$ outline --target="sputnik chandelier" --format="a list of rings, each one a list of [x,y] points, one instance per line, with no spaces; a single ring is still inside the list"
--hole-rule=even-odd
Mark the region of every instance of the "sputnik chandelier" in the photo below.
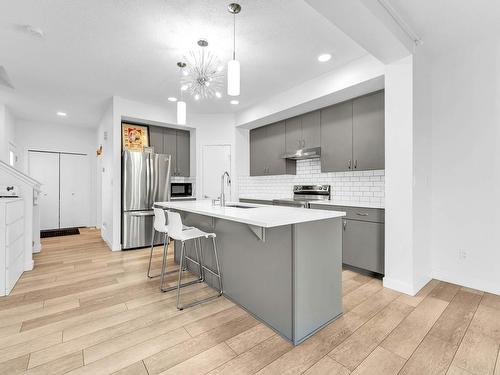
[[[181,90],[186,92],[193,96],[195,100],[203,99],[207,99],[215,97],[220,98],[224,83],[224,79],[223,66],[217,56],[206,49],[208,45],[208,41],[204,39],[200,39],[197,43],[200,48],[195,51],[190,51],[188,55],[184,57],[185,66],[182,70],[181,79]]]

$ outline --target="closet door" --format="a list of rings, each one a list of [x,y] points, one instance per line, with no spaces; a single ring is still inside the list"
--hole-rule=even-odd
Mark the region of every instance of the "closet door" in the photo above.
[[[40,215],[40,230],[59,229],[59,154],[57,153],[29,151],[28,171],[29,175],[40,182],[42,191],[39,197]]]
[[[79,154],[60,154],[60,228],[84,227],[89,225],[90,171],[88,156]]]

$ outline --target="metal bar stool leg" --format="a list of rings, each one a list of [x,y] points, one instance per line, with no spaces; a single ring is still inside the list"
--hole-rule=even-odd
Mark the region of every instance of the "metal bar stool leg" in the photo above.
[[[161,276],[160,289],[163,290],[164,280],[164,279],[166,272],[167,261],[168,243],[168,238],[167,233],[164,233],[163,248],[163,255],[161,272]]]
[[[202,279],[201,281],[203,281],[205,280],[204,263],[203,254],[202,239],[200,238],[196,239],[199,241],[200,259],[200,264]]]
[[[154,246],[154,243],[155,229],[153,225],[152,232],[151,248],[150,255],[148,269],[147,275],[149,279],[150,278],[151,278],[159,276],[159,275],[152,276],[150,273],[151,270],[152,258]]]
[[[219,262],[217,250],[216,239],[214,235],[212,238],[214,250],[214,254],[215,258],[217,271],[219,282],[219,294],[222,295],[223,293],[222,276],[221,274]]]
[[[200,256],[200,251],[198,242],[195,238],[194,243],[199,269],[199,281],[202,282],[203,280],[203,270],[201,261]]]
[[[176,297],[177,304],[177,308],[180,310],[184,309],[180,306],[180,292],[182,276],[183,268],[182,266],[184,259],[185,244],[182,240],[181,250],[178,279],[177,292],[177,299]]]

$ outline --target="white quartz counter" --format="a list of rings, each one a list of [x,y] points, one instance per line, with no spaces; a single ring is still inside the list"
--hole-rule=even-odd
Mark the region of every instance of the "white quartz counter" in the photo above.
[[[226,207],[213,206],[211,200],[198,200],[196,201],[183,201],[155,202],[155,207],[167,208],[233,221],[268,228],[286,225],[336,218],[345,216],[345,212],[320,210],[296,208],[292,207],[275,206],[228,202]],[[253,208],[246,208],[230,207],[227,205],[236,204]]]
[[[359,207],[362,208],[373,208],[384,209],[384,204],[382,203],[360,202],[344,201],[333,199],[334,200],[322,201],[315,201],[314,204],[330,205],[337,206]],[[272,202],[273,199],[290,199],[290,197],[277,197],[272,199],[266,198],[261,198],[254,196],[255,197],[243,196],[238,198],[241,199],[256,200],[267,201]]]

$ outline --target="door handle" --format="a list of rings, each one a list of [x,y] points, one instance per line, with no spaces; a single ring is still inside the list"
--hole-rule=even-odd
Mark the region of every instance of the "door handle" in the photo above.
[[[357,165],[358,163],[357,159],[355,159],[354,166],[355,169],[357,169]]]
[[[356,215],[365,217],[368,216],[368,213],[356,212]]]
[[[348,169],[351,169],[351,161],[349,158],[348,163]]]
[[[346,228],[347,222],[345,219],[343,222],[343,229],[345,232]]]

